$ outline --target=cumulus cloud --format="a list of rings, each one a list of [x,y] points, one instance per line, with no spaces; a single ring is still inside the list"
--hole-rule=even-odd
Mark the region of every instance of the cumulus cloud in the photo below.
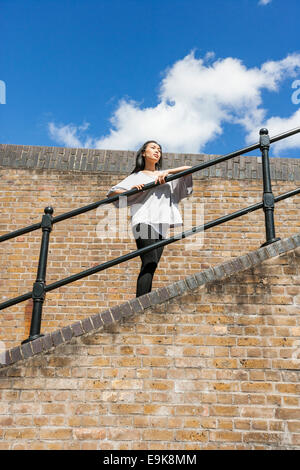
[[[158,104],[153,107],[144,107],[135,101],[126,99],[121,100],[110,120],[111,127],[107,135],[93,138],[84,134],[88,127],[87,123],[77,127],[73,124],[63,125],[49,124],[49,131],[53,139],[67,146],[114,149],[135,149],[149,138],[153,138],[161,143],[165,151],[174,152],[202,152],[206,144],[222,134],[225,123],[242,126],[246,132],[246,140],[252,139],[251,143],[258,142],[257,130],[269,124],[271,133],[281,124],[289,125],[297,121],[299,114],[295,113],[292,117],[285,119],[274,117],[265,122],[267,111],[263,106],[262,91],[278,93],[281,83],[289,77],[295,77],[300,69],[300,54],[291,54],[279,61],[267,61],[259,67],[247,68],[240,59],[231,57],[216,59],[213,53],[207,53],[204,58],[196,58],[193,51],[187,56],[173,64],[165,73],[159,87]],[[300,140],[296,146],[300,147]]]
[[[273,137],[280,134],[285,132],[296,128],[300,126],[300,109],[298,109],[293,115],[287,118],[276,117],[272,117],[267,120],[264,125],[269,131],[270,136]],[[272,153],[276,156],[280,156],[284,157],[284,150],[300,148],[300,137],[298,133],[296,135],[289,138],[272,144]],[[258,127],[250,129],[254,126],[249,126],[249,132],[247,136],[247,141],[250,145],[257,140],[257,131]]]
[[[266,5],[270,3],[271,3],[272,0],[259,0],[259,5]]]
[[[78,148],[81,147],[87,148],[94,145],[91,138],[85,138],[83,144],[82,135],[89,127],[89,123],[85,123],[81,126],[77,126],[73,124],[69,124],[65,125],[61,124],[56,125],[55,123],[51,122],[48,124],[48,128],[50,137],[58,143],[68,147]]]

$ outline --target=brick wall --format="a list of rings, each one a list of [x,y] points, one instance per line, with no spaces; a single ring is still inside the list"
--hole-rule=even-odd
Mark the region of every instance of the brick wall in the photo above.
[[[256,449],[295,450],[300,448],[299,378],[300,360],[299,286],[300,282],[300,234],[205,270],[143,296],[74,323],[33,342],[7,351],[0,369],[0,449],[114,449],[173,450],[220,449],[251,450]]]
[[[104,198],[108,189],[128,174],[134,166],[134,152],[0,145],[0,204],[1,208],[0,233],[5,233],[40,221],[45,205],[52,205],[56,215]],[[137,249],[129,233],[121,237],[110,228],[99,236],[99,223],[106,224],[113,214],[119,217],[121,211],[111,210],[108,215],[108,205],[61,223],[56,224],[51,234],[47,273],[47,284]],[[261,210],[205,232],[198,245],[190,245],[191,239],[180,240],[174,244],[165,247],[164,253],[154,279],[153,289],[164,286],[211,266],[258,248],[265,240],[264,216]],[[184,215],[185,229],[190,228],[203,213],[205,222],[260,201],[262,197],[261,163],[258,157],[239,157],[194,174],[194,194],[180,206]],[[115,305],[133,298],[140,262],[137,258],[118,266],[86,278],[47,294],[43,313],[42,332],[47,333]],[[0,301],[20,295],[31,290],[35,278],[40,246],[40,230],[0,244],[1,260]],[[1,311],[0,339],[9,347],[15,346],[28,337],[32,307],[31,300]],[[274,194],[279,194],[299,186],[300,168],[299,160],[271,159]],[[299,196],[276,204],[275,218],[277,235],[283,239],[299,231]],[[164,168],[188,164],[195,165],[215,156],[165,154],[164,159]],[[121,224],[127,227],[127,217],[123,210]],[[192,208],[192,213],[188,215],[187,209]]]

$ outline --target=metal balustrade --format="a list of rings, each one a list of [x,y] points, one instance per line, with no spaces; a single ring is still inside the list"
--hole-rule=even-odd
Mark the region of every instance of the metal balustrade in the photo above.
[[[121,196],[119,194],[57,216],[53,218],[53,207],[46,207],[41,222],[17,230],[0,236],[0,242],[14,238],[42,228],[41,245],[36,279],[33,285],[32,291],[6,301],[0,304],[0,310],[7,308],[32,298],[33,302],[33,307],[29,337],[23,343],[32,341],[42,336],[41,332],[42,309],[46,293],[63,286],[134,258],[155,249],[175,242],[229,221],[259,209],[264,209],[266,240],[263,246],[279,241],[275,234],[274,215],[275,203],[299,194],[300,187],[288,192],[274,197],[272,190],[269,156],[270,144],[292,136],[300,132],[300,127],[270,138],[268,130],[264,128],[260,130],[260,137],[258,143],[198,165],[192,167],[179,173],[167,177],[164,181],[168,182],[189,174],[199,171],[260,148],[262,156],[263,184],[263,196],[262,201],[230,214],[225,215],[219,218],[171,237],[156,242],[152,245],[129,253],[50,284],[46,286],[46,276],[48,252],[51,231],[54,224],[79,215],[115,201]],[[139,190],[135,188],[122,193],[121,197],[130,196],[139,192],[148,190],[160,183],[151,182]]]

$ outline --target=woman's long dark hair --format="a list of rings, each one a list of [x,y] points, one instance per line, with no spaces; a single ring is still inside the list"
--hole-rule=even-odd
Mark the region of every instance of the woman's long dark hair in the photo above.
[[[153,143],[157,144],[160,148],[161,154],[159,161],[155,164],[155,168],[156,170],[160,170],[162,166],[162,149],[161,145],[154,140],[149,140],[143,144],[141,148],[137,151],[136,156],[136,161],[134,170],[130,173],[136,173],[145,169],[145,159],[143,155],[144,152],[146,148],[149,143]]]

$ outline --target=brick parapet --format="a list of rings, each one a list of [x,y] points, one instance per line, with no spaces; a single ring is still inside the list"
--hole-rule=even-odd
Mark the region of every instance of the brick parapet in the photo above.
[[[19,169],[54,170],[62,172],[67,171],[86,172],[97,173],[102,172],[127,175],[134,167],[135,155],[134,151],[114,150],[53,147],[0,144],[0,166]],[[199,179],[208,177],[243,180],[248,179],[262,179],[262,165],[260,156],[239,156],[195,173],[194,177]],[[292,181],[300,181],[300,159],[276,158],[271,158],[271,176],[273,180]],[[220,155],[164,153],[163,162],[164,168],[186,164],[193,166],[216,158]]]
[[[245,255],[233,259],[207,269],[164,287],[154,290],[148,294],[131,300],[71,324],[39,338],[31,342],[20,345],[1,353],[0,367],[5,375],[5,369],[20,361],[24,361],[34,356],[52,351],[53,350],[64,343],[68,343],[74,338],[92,333],[98,330],[126,320],[130,316],[141,313],[147,309],[166,302],[176,297],[179,297],[197,289],[201,286],[210,283],[219,282],[231,276],[235,276],[239,273],[251,269],[267,260],[278,256],[300,247],[300,233],[286,239],[280,240],[270,245],[262,247]]]

